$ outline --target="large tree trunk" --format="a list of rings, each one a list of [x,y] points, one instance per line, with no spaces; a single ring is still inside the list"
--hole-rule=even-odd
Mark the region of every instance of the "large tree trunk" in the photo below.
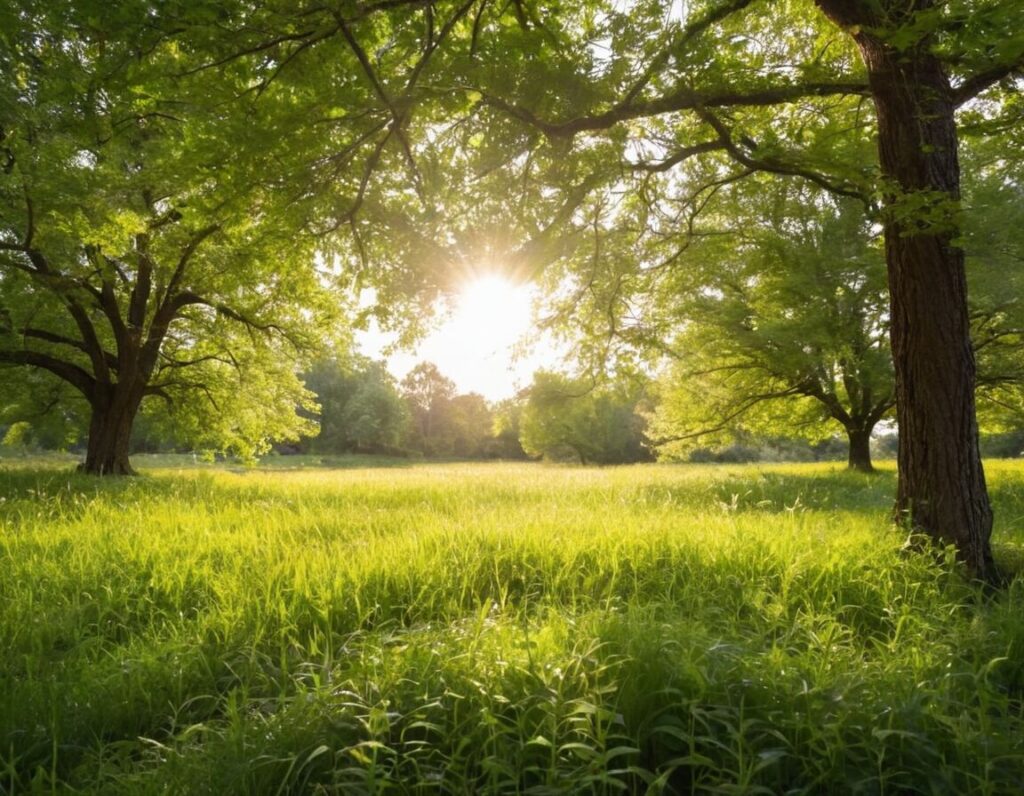
[[[933,11],[936,0],[816,0],[832,21],[852,33],[863,57],[878,118],[878,140],[885,206],[884,225],[891,314],[891,338],[896,380],[896,407],[899,426],[897,517],[908,526],[941,543],[950,543],[975,577],[990,582],[998,580],[990,549],[992,517],[980,456],[974,398],[975,365],[969,332],[964,254],[954,243],[957,231],[955,210],[960,194],[955,111],[948,79],[927,35],[898,50],[883,36],[903,24],[911,34],[919,14]]]
[[[990,549],[992,515],[980,457],[974,395],[975,363],[970,339],[963,251],[954,244],[959,183],[956,122],[949,83],[941,63],[930,53],[925,42],[902,52],[871,36],[859,32],[856,38],[868,68],[870,84],[878,116],[878,137],[885,196],[884,226],[891,310],[891,342],[895,368],[897,418],[899,427],[897,516],[907,525],[941,543],[952,544],[975,577],[989,582],[997,579]]]
[[[871,461],[870,444],[871,431],[861,428],[847,428],[847,432],[849,444],[848,466],[850,470],[868,473],[875,472]]]
[[[93,400],[86,459],[80,468],[83,472],[96,475],[135,475],[129,460],[129,447],[132,429],[140,404],[133,390],[115,387],[103,391]]]

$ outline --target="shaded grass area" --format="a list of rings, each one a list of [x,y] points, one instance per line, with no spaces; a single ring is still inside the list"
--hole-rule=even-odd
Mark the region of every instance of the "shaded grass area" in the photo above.
[[[0,482],[0,792],[207,793],[545,793],[1020,792],[1024,785],[1024,580],[990,598],[964,581],[947,561],[901,553],[903,540],[886,524],[895,482],[891,471],[874,478],[816,465],[757,467],[642,466],[602,469],[496,464],[285,472],[151,471],[144,478],[102,482],[58,469],[7,468]],[[998,516],[997,559],[1015,568],[1024,551],[1024,467],[1001,462],[988,467]]]

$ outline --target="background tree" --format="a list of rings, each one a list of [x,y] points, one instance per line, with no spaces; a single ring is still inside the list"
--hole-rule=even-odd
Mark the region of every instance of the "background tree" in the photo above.
[[[523,449],[520,441],[521,431],[521,421],[525,400],[525,395],[521,394],[498,402],[492,407],[492,434],[488,449],[492,458],[507,459],[523,459],[528,457]]]
[[[531,455],[557,460],[577,460],[582,464],[616,464],[648,460],[651,453],[645,448],[644,421],[637,408],[644,394],[640,387],[625,380],[599,386],[582,379],[551,372],[537,371],[528,390],[520,421],[520,440],[524,450]]]
[[[828,436],[828,422],[841,424],[850,443],[850,467],[870,470],[870,431],[894,404],[892,367],[886,332],[888,319],[884,261],[861,209],[853,202],[836,200],[806,185],[772,183],[754,176],[719,189],[684,234],[659,238],[656,249],[678,247],[674,267],[647,273],[645,286],[630,287],[646,297],[642,321],[623,327],[619,333],[642,347],[661,349],[676,362],[662,381],[653,437],[674,440],[667,445],[675,449],[761,434],[801,432],[813,441]],[[998,169],[980,162],[983,153],[966,150],[976,165],[970,176],[963,219],[971,300],[972,338],[979,365],[978,394],[986,429],[1006,432],[1022,421],[1017,411],[1024,374],[1024,313],[1015,288],[1023,277],[1017,178],[1009,160],[1000,156]],[[681,329],[670,345],[660,345],[675,329]],[[1004,152],[1009,148],[988,143],[986,151]],[[657,262],[658,251],[643,256]]]
[[[20,445],[31,448],[62,451],[80,447],[84,439],[88,418],[88,407],[77,392],[65,382],[42,370],[34,370],[25,373],[23,378],[11,380],[4,385],[0,407],[0,427],[6,427],[4,444],[9,444],[17,440]],[[11,432],[8,440],[7,431]]]
[[[676,447],[717,442],[749,434],[801,435],[815,442],[828,438],[838,423],[849,441],[849,467],[871,472],[870,439],[875,425],[892,411],[895,399],[887,330],[888,310],[883,259],[866,223],[862,208],[848,200],[837,200],[811,187],[752,178],[719,192],[689,233],[693,240],[664,278],[652,280],[643,324],[632,327],[627,334],[641,346],[652,346],[667,338],[671,344],[659,346],[674,362],[662,381],[652,436]]]
[[[452,428],[451,401],[457,391],[453,381],[443,375],[433,363],[424,362],[415,366],[400,383],[402,394],[408,403],[412,418],[412,444],[428,456],[442,456],[450,453]]]
[[[410,411],[399,393],[394,379],[381,363],[371,363],[362,372],[350,399],[345,407],[342,419],[353,451],[367,453],[395,453],[405,449],[410,427]]]
[[[309,413],[318,420],[318,434],[300,443],[303,449],[316,452],[338,453],[350,450],[351,441],[345,423],[345,409],[357,388],[359,367],[353,368],[351,363],[338,357],[327,357],[315,361],[307,372],[301,375],[303,384],[314,395],[319,411],[315,414]]]
[[[486,458],[490,456],[490,447],[494,431],[494,420],[491,410],[483,396],[476,393],[467,393],[454,396],[450,402],[451,442],[451,454],[460,458]]]
[[[247,114],[221,112],[234,87],[193,81],[189,92],[170,77],[190,67],[177,43],[148,28],[126,37],[127,7],[82,10],[66,4],[26,4],[22,13],[10,15],[0,49],[4,73],[14,77],[1,88],[0,151],[0,362],[44,370],[77,390],[90,408],[86,470],[95,473],[129,473],[130,430],[144,400],[156,397],[175,413],[171,425],[194,443],[251,455],[267,448],[271,439],[294,437],[310,427],[294,410],[310,401],[293,372],[306,353],[335,331],[339,302],[313,264],[313,241],[295,234],[304,224],[307,207],[273,182],[282,165],[274,153],[258,154],[279,108],[269,101]]]
[[[349,363],[335,359],[320,360],[303,378],[306,387],[314,393],[319,407],[319,434],[304,445],[307,449],[320,453],[340,453],[347,452],[391,454],[404,451],[408,443],[410,412],[392,377],[382,363],[356,358]]]
[[[967,257],[968,277],[971,288],[971,323],[979,374],[977,393],[981,428],[988,433],[1010,433],[1024,426],[1024,358],[1020,355],[1024,342],[1024,180],[1024,156],[1020,153],[1024,140],[1023,124],[980,139],[970,138],[964,154],[971,178],[965,181],[965,208],[961,241]],[[1020,114],[1024,112],[1018,96],[1014,102]]]
[[[492,444],[494,437],[494,418],[490,407],[483,397],[476,393],[456,394],[456,384],[441,373],[433,363],[423,362],[413,368],[400,383],[412,417],[413,432],[410,441],[410,447],[430,457],[487,458],[492,456]]]

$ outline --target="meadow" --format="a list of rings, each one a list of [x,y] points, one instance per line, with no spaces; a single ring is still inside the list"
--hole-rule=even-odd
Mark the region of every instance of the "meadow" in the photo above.
[[[139,794],[437,793],[1020,793],[1024,786],[1024,577],[991,595],[967,582],[947,557],[909,553],[888,520],[894,486],[892,467],[873,477],[841,471],[836,465],[560,467],[528,464],[441,464],[227,471],[222,468],[171,468],[140,458],[142,478],[103,480],[73,474],[64,461],[5,464],[0,479],[0,792]],[[1012,575],[1024,560],[1024,464],[992,462],[987,467],[997,516],[996,557]]]

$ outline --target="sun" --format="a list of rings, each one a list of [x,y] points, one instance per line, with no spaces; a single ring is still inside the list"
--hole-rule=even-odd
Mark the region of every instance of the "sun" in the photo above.
[[[490,343],[498,347],[514,344],[529,328],[532,314],[533,291],[530,286],[517,284],[502,275],[486,274],[466,283],[459,292],[452,322],[473,329],[483,344]]]
[[[420,348],[420,356],[433,362],[463,390],[477,392],[490,399],[507,396],[529,379],[530,373],[523,372],[529,365],[516,355],[516,346],[531,332],[534,289],[529,285],[516,283],[499,274],[487,273],[466,282],[454,298],[451,314]]]
[[[477,392],[492,401],[508,398],[530,383],[535,369],[557,367],[564,353],[550,335],[536,332],[533,309],[537,293],[536,286],[512,280],[496,271],[486,271],[466,280],[449,301],[449,312],[441,318],[437,328],[417,343],[413,350],[402,350],[385,355],[389,368],[399,380],[419,362],[427,361],[435,364],[443,374],[455,382],[460,392]],[[365,353],[378,357],[386,337],[378,332],[362,335],[360,345]]]

